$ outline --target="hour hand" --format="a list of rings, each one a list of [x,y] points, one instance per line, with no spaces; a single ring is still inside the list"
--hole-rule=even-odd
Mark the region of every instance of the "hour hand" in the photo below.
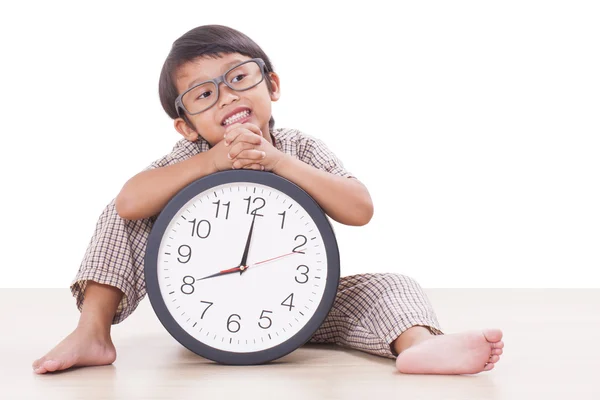
[[[241,262],[240,263],[240,267],[246,265],[249,251],[250,244],[252,236],[253,230],[256,214],[253,215],[253,216],[251,225],[247,239],[244,251]],[[244,268],[240,270],[240,275],[244,272]]]
[[[233,273],[238,272],[242,272],[249,267],[243,266],[239,266],[237,267],[221,271],[217,273],[201,278],[196,279],[196,281],[202,280],[215,277]]]

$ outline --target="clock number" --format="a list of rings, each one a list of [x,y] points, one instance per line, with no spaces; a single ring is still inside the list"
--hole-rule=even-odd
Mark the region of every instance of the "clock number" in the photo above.
[[[229,332],[233,333],[237,333],[240,329],[241,327],[238,321],[232,320],[230,319],[235,316],[239,318],[241,321],[241,317],[240,316],[236,314],[232,314],[228,319],[227,324],[227,328]],[[233,324],[237,324],[237,329],[235,330],[230,329],[230,325],[232,325]]]
[[[282,220],[281,229],[284,229],[284,224],[286,211],[283,212],[278,214],[278,215],[282,215]]]
[[[242,199],[248,201],[247,210],[247,214],[251,212],[252,215],[263,216],[265,215],[255,213],[266,205],[266,201],[261,197],[257,197],[252,200],[252,203],[254,203],[258,200],[262,201],[263,204],[261,206],[254,209],[250,212],[250,205],[252,197],[250,195],[249,197]]]
[[[181,287],[182,294],[183,293],[189,295],[193,293],[194,292],[194,288],[193,284],[195,281],[194,277],[190,276],[184,276],[183,280],[184,284]],[[185,280],[191,280],[190,284]]]
[[[282,306],[286,306],[289,307],[289,310],[290,312],[292,308],[296,306],[293,305],[293,298],[294,294],[292,292],[281,304]],[[285,304],[285,302],[289,299],[290,299],[290,303],[289,304]]]
[[[297,253],[306,254],[302,251],[297,251],[295,250],[303,246],[307,243],[307,238],[303,235],[297,235],[294,240],[295,242],[299,237],[304,239],[304,242],[301,244],[297,246],[293,249],[293,252]]]
[[[306,272],[301,272],[301,276],[302,275],[307,279],[303,281],[299,281],[298,278],[299,277],[295,277],[296,282],[302,284],[306,283],[309,279],[308,275],[309,269],[309,267],[305,265],[299,265],[297,268],[297,270],[302,267],[304,267],[306,268]]]
[[[258,322],[259,327],[263,329],[268,329],[272,324],[272,320],[267,316],[262,315],[266,312],[267,313],[272,313],[272,311],[264,310],[263,310],[260,317],[261,321],[262,319],[266,319],[270,322],[268,322],[268,326],[262,326],[260,322]]]
[[[191,236],[193,237],[195,233],[198,237],[199,237],[203,239],[208,237],[210,233],[211,229],[211,225],[209,221],[205,220],[203,220],[199,221],[196,225],[196,219],[189,221],[188,222],[193,224]],[[200,231],[200,225],[204,222],[209,225],[208,226],[208,230],[206,234],[206,236],[201,236]]]
[[[219,199],[217,202],[213,202],[212,204],[216,204],[217,206],[217,208],[215,218],[218,218],[219,215],[220,201]],[[227,202],[222,205],[227,207],[227,209],[226,215],[225,219],[228,219],[229,210],[230,202]]]
[[[213,304],[214,303],[210,302],[201,301],[201,303],[205,303],[210,305],[203,311],[203,312],[201,316],[201,319],[203,319],[204,315],[206,312]]]
[[[182,257],[186,257],[188,258],[184,261],[182,261],[178,256],[177,260],[181,263],[186,263],[190,260],[191,256],[191,250],[190,246],[186,245],[180,245],[178,249],[178,254]],[[187,249],[187,254],[183,254],[182,251],[182,249]]]

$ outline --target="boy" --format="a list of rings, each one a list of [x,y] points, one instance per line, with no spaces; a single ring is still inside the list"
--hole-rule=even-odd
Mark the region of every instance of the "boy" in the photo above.
[[[175,194],[191,182],[217,171],[242,168],[273,172],[292,181],[309,193],[332,219],[347,225],[365,225],[372,218],[373,206],[367,188],[346,170],[334,154],[319,140],[292,129],[274,129],[274,120],[271,115],[271,102],[280,98],[280,81],[265,53],[248,36],[224,26],[213,25],[194,28],[175,41],[161,72],[159,91],[162,106],[174,122],[175,128],[184,138],[177,143],[172,152],[129,180],[115,199],[103,211],[79,271],[70,288],[82,314],[74,331],[46,355],[32,364],[35,373],[44,373],[79,366],[112,364],[116,358],[116,351],[110,337],[111,324],[121,322],[135,309],[145,294],[143,271],[143,260],[147,238],[158,213]],[[443,335],[429,301],[418,284],[405,275],[387,274],[361,274],[341,278],[334,306],[324,322],[311,339],[310,343],[334,343],[396,360],[398,370],[405,373],[450,374],[476,373],[492,369],[502,353],[502,331],[495,329]]]

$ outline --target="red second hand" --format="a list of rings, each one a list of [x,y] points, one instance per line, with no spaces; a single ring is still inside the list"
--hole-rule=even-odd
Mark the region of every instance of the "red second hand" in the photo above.
[[[232,272],[243,271],[247,269],[251,266],[255,266],[264,263],[293,254],[298,253],[296,252],[292,252],[287,254],[286,254],[272,258],[255,263],[250,265],[244,266],[240,266],[233,268],[225,270],[219,271],[220,274],[226,274]],[[302,249],[299,251],[301,251],[306,249]]]
[[[292,252],[287,254],[281,255],[270,259],[264,260],[256,263],[250,264],[253,266],[257,265],[270,261],[287,256],[297,253],[298,252]],[[303,248],[302,250],[304,250]],[[250,267],[249,265],[248,267]]]

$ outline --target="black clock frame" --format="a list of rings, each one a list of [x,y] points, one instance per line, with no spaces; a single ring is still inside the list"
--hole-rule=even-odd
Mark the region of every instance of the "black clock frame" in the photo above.
[[[285,356],[305,344],[324,321],[331,309],[335,300],[340,276],[340,262],[337,241],[332,227],[323,210],[309,194],[292,182],[280,176],[270,172],[247,170],[233,170],[217,172],[199,179],[191,183],[175,195],[167,204],[156,219],[148,239],[145,257],[145,278],[147,293],[153,309],[163,326],[178,342],[191,351],[203,357],[222,364],[237,365],[250,365],[263,364]],[[284,342],[271,348],[255,352],[241,353],[225,351],[211,347],[197,340],[185,331],[174,319],[168,310],[160,291],[157,274],[158,251],[164,234],[174,216],[187,202],[200,193],[219,185],[238,182],[262,184],[278,190],[292,198],[302,206],[314,221],[323,239],[327,254],[328,273],[325,290],[321,301],[312,317],[299,332]]]

